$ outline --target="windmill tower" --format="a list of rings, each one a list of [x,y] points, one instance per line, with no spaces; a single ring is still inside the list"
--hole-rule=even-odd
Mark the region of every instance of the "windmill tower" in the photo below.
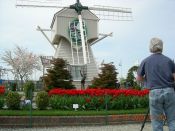
[[[130,9],[122,8],[98,6],[99,7],[90,7],[84,6],[79,2],[81,1],[77,0],[75,4],[71,5],[68,7],[61,7],[62,9],[54,14],[54,16],[50,27],[51,33],[51,39],[47,37],[45,33],[44,34],[45,29],[41,29],[38,25],[38,28],[48,40],[55,50],[54,58],[62,58],[66,60],[69,64],[68,68],[70,71],[72,75],[73,81],[76,86],[77,87],[81,87],[77,85],[79,84],[81,80],[81,76],[80,71],[86,74],[86,85],[91,84],[91,80],[98,75],[98,71],[91,47],[92,45],[108,36],[111,36],[111,32],[110,34],[103,34],[101,38],[99,33],[98,30],[98,23],[100,19],[91,10],[101,12],[107,12],[101,15],[104,19],[119,20],[130,20],[131,16],[131,12]],[[19,6],[23,6],[44,7],[50,7],[52,6],[26,5],[16,5]],[[52,7],[60,8],[60,6],[54,6]]]

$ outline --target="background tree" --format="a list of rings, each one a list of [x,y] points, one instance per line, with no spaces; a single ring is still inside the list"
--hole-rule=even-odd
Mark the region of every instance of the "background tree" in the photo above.
[[[67,67],[68,63],[64,60],[60,58],[56,58],[51,61],[51,63],[53,66],[49,69],[47,71],[48,73],[43,78],[45,85],[45,89],[48,90],[52,89],[53,88],[58,88],[71,89],[75,88],[72,84],[72,77],[70,73],[67,69]]]
[[[138,67],[139,66],[135,66],[131,67],[128,71],[128,72],[126,80],[126,86],[129,87],[136,88],[137,89],[141,87],[137,84],[135,75],[136,75]]]
[[[99,69],[101,69],[101,73],[99,75],[98,73],[98,78],[96,77],[92,80],[92,84],[91,87],[98,88],[116,88],[116,84],[118,80],[117,81],[117,76],[118,72],[116,72],[116,69],[112,62],[108,64],[102,64],[102,67]]]
[[[0,58],[5,62],[10,66],[11,66],[13,70],[12,72],[14,75],[16,79],[20,79],[23,84],[23,79],[28,80],[29,76],[31,76],[33,74],[34,70],[39,70],[41,69],[41,65],[39,57],[35,55],[31,52],[30,53],[27,49],[17,46],[12,50],[13,51],[9,50],[5,51],[2,57]]]

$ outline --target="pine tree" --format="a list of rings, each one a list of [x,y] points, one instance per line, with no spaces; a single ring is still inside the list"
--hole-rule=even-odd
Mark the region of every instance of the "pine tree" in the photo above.
[[[116,72],[116,70],[115,66],[111,63],[109,64],[103,64],[101,68],[99,69],[101,69],[101,73],[99,74],[98,75],[98,79],[96,76],[92,81],[92,87],[97,88],[114,88],[116,87],[116,83],[118,80],[117,81],[117,76],[118,72]]]
[[[130,87],[138,89],[141,87],[137,84],[136,79],[134,75],[135,72],[136,74],[138,67],[139,66],[135,66],[131,67],[128,71],[128,72],[126,80],[127,86]]]
[[[49,69],[46,71],[48,72],[44,78],[44,83],[47,90],[54,88],[58,88],[71,89],[75,88],[72,84],[72,77],[70,73],[67,69],[67,65],[68,63],[64,60],[60,58],[56,58],[51,61],[51,63],[53,66]]]

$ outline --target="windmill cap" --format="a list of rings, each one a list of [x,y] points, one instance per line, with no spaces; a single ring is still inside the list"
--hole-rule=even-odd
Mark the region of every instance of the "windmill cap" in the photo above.
[[[150,44],[149,48],[151,53],[162,53],[163,47],[163,41],[160,39],[156,37],[155,37],[150,40]]]

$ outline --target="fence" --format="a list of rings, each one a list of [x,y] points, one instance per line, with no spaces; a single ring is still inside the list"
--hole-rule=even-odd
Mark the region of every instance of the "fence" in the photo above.
[[[3,80],[2,82],[2,86],[3,84],[6,88],[6,90],[20,91],[24,91],[23,85],[24,84],[20,82],[22,81],[14,80]],[[33,82],[35,87],[34,86],[35,91],[38,91],[43,90],[43,82],[41,81],[31,81]]]

